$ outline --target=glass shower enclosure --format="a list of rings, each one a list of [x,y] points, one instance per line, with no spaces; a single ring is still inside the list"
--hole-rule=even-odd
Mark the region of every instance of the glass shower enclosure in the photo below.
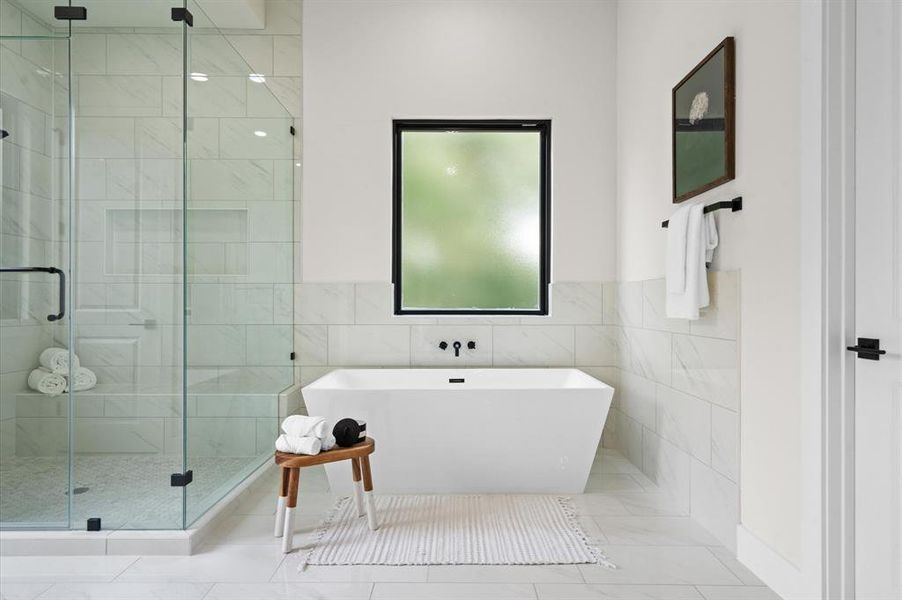
[[[222,32],[200,6],[191,1],[123,3],[95,0],[74,3],[87,9],[86,20],[60,20],[54,9],[63,2],[0,0],[0,188],[0,528],[84,529],[88,518],[100,518],[103,529],[181,529],[192,523],[269,458],[278,426],[279,393],[292,384],[294,133],[290,113],[269,90],[265,73],[254,73],[241,51],[243,31]]]

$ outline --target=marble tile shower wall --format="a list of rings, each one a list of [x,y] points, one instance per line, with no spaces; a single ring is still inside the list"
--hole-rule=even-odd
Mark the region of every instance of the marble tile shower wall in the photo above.
[[[11,133],[0,146],[0,267],[62,265],[59,240],[60,223],[65,217],[60,211],[60,188],[53,186],[59,175],[53,171],[60,164],[58,159],[65,146],[65,129],[61,130],[54,114],[66,105],[60,102],[66,95],[65,69],[55,65],[54,53],[60,50],[59,45],[49,40],[21,40],[6,38],[0,42],[0,126]],[[16,438],[16,393],[26,387],[27,378],[40,351],[52,344],[56,328],[47,322],[46,315],[56,311],[56,284],[49,275],[3,274],[0,278],[0,426],[0,458],[15,454]],[[50,30],[8,0],[0,0],[0,36],[46,36]]]
[[[605,285],[604,322],[620,327],[615,344],[619,349],[619,391],[616,404],[607,424],[604,445],[619,449],[686,512],[716,535],[723,544],[735,551],[735,527],[739,521],[738,488],[739,423],[739,271],[709,272],[712,304],[697,322],[664,318],[665,283],[662,279]]]
[[[296,285],[295,349],[298,353],[296,378],[303,386],[337,367],[578,367],[617,388],[602,444],[622,450],[662,491],[728,545],[735,547],[734,532],[738,517],[738,413],[739,409],[738,314],[739,272],[713,272],[709,274],[713,302],[700,321],[664,319],[664,280],[617,283],[585,282],[553,284],[551,317],[393,317],[390,283],[309,283]],[[476,350],[463,349],[460,358],[437,348],[441,340],[476,341]]]
[[[182,232],[182,37],[178,29],[79,29],[72,39],[76,133],[77,222],[73,225],[78,254],[73,306],[76,317],[76,349],[84,365],[98,372],[98,388],[78,395],[75,450],[79,452],[182,452],[182,332],[187,327],[189,445],[192,455],[252,456],[271,449],[279,415],[278,393],[293,383],[292,351],[294,259],[294,209],[299,191],[300,135],[291,136],[289,125],[300,131],[301,96],[300,3],[294,0],[267,0],[267,25],[264,30],[191,30],[189,37],[189,71],[206,75],[206,81],[188,80],[188,231]],[[57,451],[39,440],[64,439],[65,418],[54,399],[36,398],[22,387],[16,399],[19,455]],[[187,323],[183,322],[181,272],[188,267]],[[183,263],[181,240],[188,237],[187,261]]]

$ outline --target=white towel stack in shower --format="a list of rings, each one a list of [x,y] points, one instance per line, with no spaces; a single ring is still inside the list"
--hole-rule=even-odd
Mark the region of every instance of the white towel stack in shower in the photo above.
[[[66,378],[61,375],[44,368],[39,368],[34,370],[29,374],[27,382],[29,387],[34,390],[52,397],[58,396],[66,390],[67,384]]]
[[[69,375],[69,353],[67,349],[53,347],[45,350],[39,356],[39,368],[35,370],[29,375],[28,384],[31,389],[53,396],[58,395],[71,389],[76,392],[88,390],[94,387],[97,382],[96,373],[81,366],[78,358],[73,352],[72,357],[72,382],[68,381]]]
[[[328,451],[335,447],[335,439],[331,432],[329,424],[324,417],[314,417],[302,415],[291,415],[282,422],[281,428],[283,433],[277,438],[275,446],[278,451],[296,454],[314,455],[322,451]]]

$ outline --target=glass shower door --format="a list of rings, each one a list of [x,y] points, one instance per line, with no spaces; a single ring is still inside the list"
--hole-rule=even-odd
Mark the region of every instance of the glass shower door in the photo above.
[[[187,468],[193,471],[194,482],[186,488],[186,526],[193,522],[271,456],[278,426],[279,393],[292,384],[293,185],[297,168],[294,159],[295,132],[291,113],[277,91],[285,84],[273,75],[272,61],[261,60],[260,53],[242,54],[257,45],[242,43],[242,33],[232,30],[224,36],[198,2],[188,1],[195,25],[188,30],[188,57],[186,237],[186,372],[188,409],[185,420]]]
[[[53,32],[16,7],[4,1],[0,3],[0,168],[0,369],[0,528],[67,528],[70,522],[70,414],[73,401],[65,391],[69,377],[70,318],[67,309],[70,276],[69,251],[70,212],[69,184],[70,96],[68,39],[53,38]],[[45,354],[45,365],[56,365],[55,371],[39,369],[42,352],[53,347],[62,349],[56,357]]]

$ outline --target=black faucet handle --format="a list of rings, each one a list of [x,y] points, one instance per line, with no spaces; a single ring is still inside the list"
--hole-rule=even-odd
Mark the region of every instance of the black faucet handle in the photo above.
[[[453,348],[457,350],[459,350],[460,349],[462,345],[460,341],[457,341],[453,342]]]
[[[448,346],[448,343],[445,341],[441,341],[439,344],[439,348],[442,350],[446,350]]]
[[[471,350],[477,349],[476,348],[476,342],[474,341],[469,341],[467,344],[467,348]]]

